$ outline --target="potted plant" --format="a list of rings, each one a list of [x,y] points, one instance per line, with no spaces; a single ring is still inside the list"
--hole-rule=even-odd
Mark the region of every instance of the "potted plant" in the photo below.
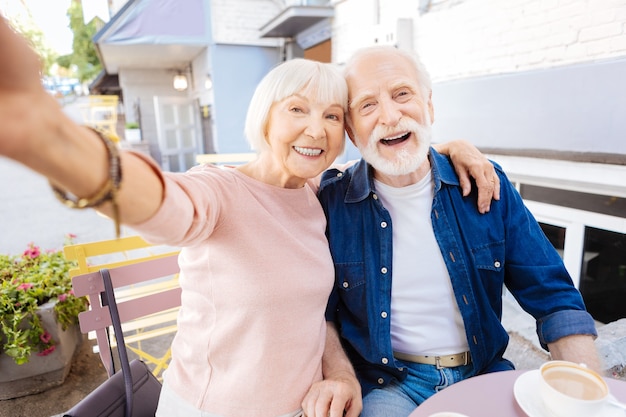
[[[125,122],[125,141],[132,143],[137,143],[141,142],[141,132],[139,124],[136,122]]]
[[[84,297],[78,298],[73,295],[69,270],[75,263],[65,259],[62,251],[43,251],[32,242],[21,255],[12,255],[0,254],[0,389],[0,399],[12,398],[37,392],[62,383],[69,370],[72,357],[82,340],[78,325],[78,314],[86,310],[88,301]],[[28,378],[39,372],[50,374],[41,379],[29,382]],[[73,235],[67,235],[66,244],[72,244]],[[11,369],[15,371],[13,376]]]

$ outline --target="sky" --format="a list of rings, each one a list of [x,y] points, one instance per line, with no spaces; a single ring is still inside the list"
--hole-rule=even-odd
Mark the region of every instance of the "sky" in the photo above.
[[[24,9],[22,5],[22,1],[27,5],[31,12],[35,23],[41,30],[44,34],[51,47],[60,55],[68,54],[72,52],[72,42],[73,36],[69,26],[69,20],[66,15],[71,0],[0,0],[0,11],[7,16],[13,16],[17,14],[24,14]]]

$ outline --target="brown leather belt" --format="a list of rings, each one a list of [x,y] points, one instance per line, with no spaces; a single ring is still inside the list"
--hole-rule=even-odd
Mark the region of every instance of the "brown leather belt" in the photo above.
[[[461,353],[449,355],[435,356],[429,356],[415,355],[398,352],[394,352],[394,357],[401,360],[411,362],[423,364],[433,365],[437,366],[437,369],[444,368],[448,368],[466,365],[471,363],[470,351]]]

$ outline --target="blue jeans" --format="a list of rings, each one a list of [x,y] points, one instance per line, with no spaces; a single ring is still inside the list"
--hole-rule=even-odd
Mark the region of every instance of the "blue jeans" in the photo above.
[[[407,417],[420,404],[428,398],[444,388],[474,375],[473,366],[469,365],[450,368],[437,369],[435,365],[428,365],[409,362],[402,362],[408,370],[407,378],[403,382],[393,381],[384,388],[375,389],[366,395],[363,400],[363,410],[360,417]]]

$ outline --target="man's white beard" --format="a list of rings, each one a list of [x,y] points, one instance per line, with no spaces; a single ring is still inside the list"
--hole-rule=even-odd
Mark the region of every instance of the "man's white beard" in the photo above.
[[[364,160],[370,164],[378,171],[387,175],[396,176],[405,175],[417,170],[427,158],[432,137],[432,127],[429,116],[426,112],[425,125],[421,125],[413,119],[406,117],[402,117],[397,125],[392,128],[377,125],[370,136],[367,146],[357,146]],[[408,151],[406,146],[396,152],[391,160],[386,158],[381,155],[378,148],[380,139],[390,136],[400,131],[410,131],[414,133],[418,146],[416,151],[411,153]],[[361,143],[357,138],[356,143]],[[411,138],[407,140],[415,140]]]

